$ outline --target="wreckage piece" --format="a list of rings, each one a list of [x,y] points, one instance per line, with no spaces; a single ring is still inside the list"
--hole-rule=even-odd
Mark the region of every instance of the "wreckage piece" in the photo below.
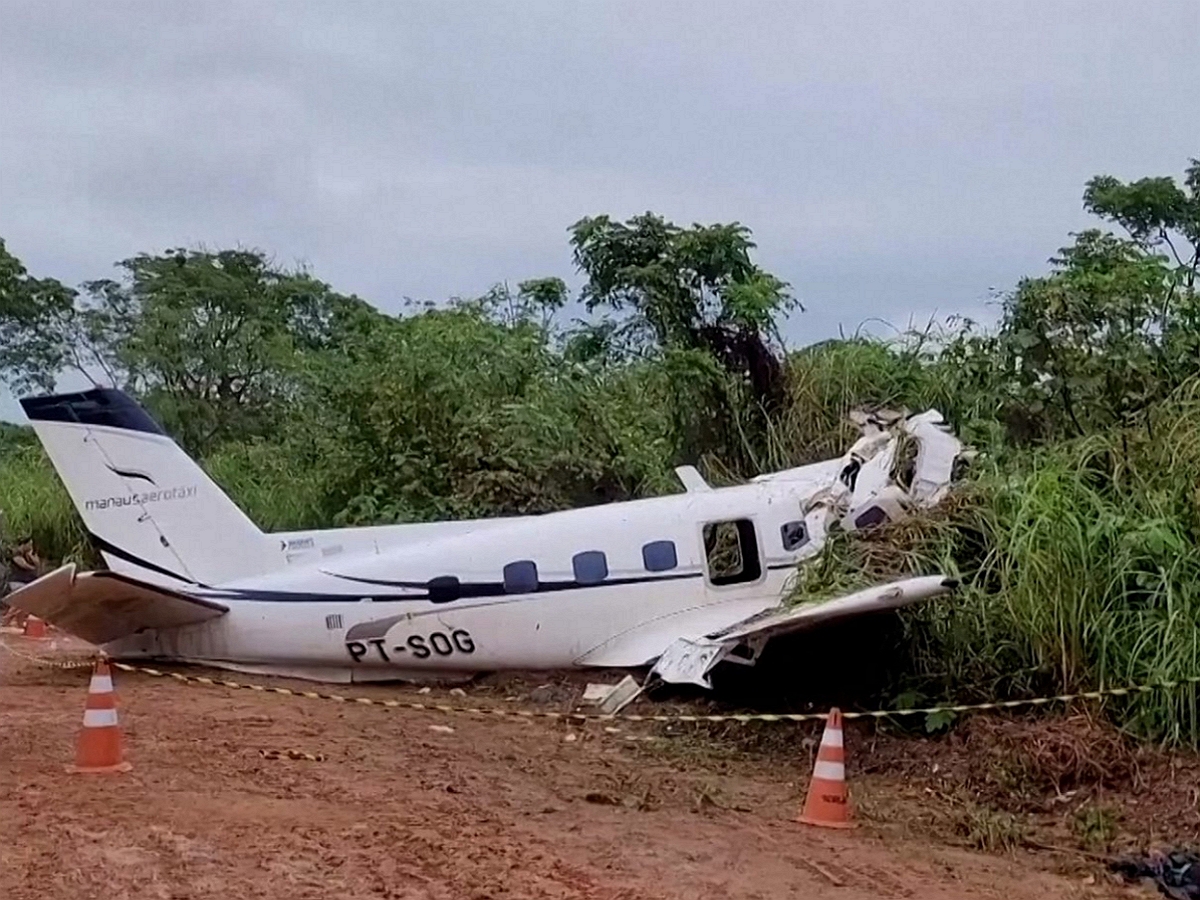
[[[848,595],[784,610],[770,610],[695,640],[679,639],[666,648],[652,669],[652,673],[668,683],[688,683],[711,689],[709,674],[716,665],[724,661],[753,665],[770,638],[809,629],[862,614],[896,609],[951,592],[957,585],[956,580],[940,576],[929,576],[909,579],[859,591]]]
[[[1200,853],[1185,847],[1166,852],[1154,852],[1141,856],[1131,856],[1119,858],[1108,863],[1110,870],[1123,876],[1127,881],[1150,880],[1156,885],[1160,893],[1174,900],[1200,900]]]
[[[621,681],[613,685],[588,683],[582,697],[582,702],[596,705],[603,715],[614,715],[634,701],[644,688],[632,676],[626,675]]]
[[[117,391],[101,389],[21,401],[110,572],[86,573],[67,566],[13,593],[8,601],[124,659],[162,659],[334,682],[463,678],[480,671],[655,666],[657,676],[703,684],[719,661],[752,663],[771,636],[934,596],[950,588],[945,578],[912,579],[797,608],[783,607],[797,568],[820,553],[831,530],[894,521],[941,498],[963,449],[934,410],[917,416],[878,411],[859,416],[863,435],[843,457],[762,476],[746,484],[714,489],[691,466],[677,469],[683,493],[533,516],[267,534],[260,530],[132,399]],[[911,477],[896,473],[902,442],[916,442]]]

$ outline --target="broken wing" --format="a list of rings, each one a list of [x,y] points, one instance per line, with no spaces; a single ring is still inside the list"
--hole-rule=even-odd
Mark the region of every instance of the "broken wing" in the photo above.
[[[697,640],[678,639],[667,648],[655,664],[653,672],[665,681],[675,683],[691,683],[710,688],[708,673],[722,660],[752,662],[769,639],[782,634],[795,632],[858,615],[899,608],[952,591],[957,585],[956,580],[942,576],[928,576],[903,580],[869,588],[844,596],[787,609],[776,608],[746,619]],[[733,652],[742,646],[753,655],[740,657]]]

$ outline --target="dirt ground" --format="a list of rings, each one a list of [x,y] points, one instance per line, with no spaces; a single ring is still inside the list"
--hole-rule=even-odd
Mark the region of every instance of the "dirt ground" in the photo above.
[[[51,900],[103,895],[110,900],[129,898],[539,898],[605,900],[641,898],[949,898],[1150,897],[1144,888],[1117,886],[1099,865],[1050,853],[979,853],[956,847],[943,833],[925,832],[921,812],[942,801],[919,780],[873,773],[864,740],[850,739],[851,783],[861,827],[851,833],[812,829],[792,822],[807,785],[812,741],[798,741],[794,756],[733,753],[641,726],[605,727],[380,708],[184,684],[141,674],[116,673],[120,715],[133,772],[116,776],[67,775],[86,693],[88,671],[48,669],[0,648],[0,898]],[[440,687],[423,696],[411,688],[348,688],[345,693],[455,703],[562,708],[577,695],[578,682],[543,682],[535,677],[467,685],[467,699]],[[49,644],[0,634],[5,648],[50,657]],[[261,752],[293,749],[322,756],[319,761],[264,758]]]

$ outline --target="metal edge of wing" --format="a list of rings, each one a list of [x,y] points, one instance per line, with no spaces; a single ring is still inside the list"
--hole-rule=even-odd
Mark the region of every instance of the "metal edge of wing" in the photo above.
[[[739,622],[705,636],[709,640],[723,643],[759,636],[770,636],[801,630],[829,619],[847,617],[895,609],[952,592],[960,585],[957,579],[940,575],[906,579],[876,586],[816,603],[790,609],[775,609]],[[875,596],[882,602],[873,605],[855,605],[868,603]],[[889,603],[889,595],[898,589],[900,593]],[[912,590],[911,595],[906,595],[907,590]]]
[[[76,575],[74,580],[85,578],[108,581],[115,581],[138,589],[155,593],[223,613],[229,612],[229,607],[216,601],[181,592],[155,584],[142,581],[136,578],[112,571],[96,570]]]

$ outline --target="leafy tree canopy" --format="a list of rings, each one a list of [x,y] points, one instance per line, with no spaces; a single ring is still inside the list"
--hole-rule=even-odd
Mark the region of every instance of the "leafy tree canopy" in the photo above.
[[[1089,180],[1082,199],[1086,210],[1124,227],[1126,238],[1096,228],[1074,235],[1075,241],[1051,259],[1052,270],[1047,276],[1024,279],[1006,299],[1000,328],[994,335],[961,335],[949,345],[942,361],[961,388],[961,395],[975,397],[976,412],[1004,419],[1012,438],[1042,440],[1086,434],[1116,425],[1149,423],[1148,411],[1200,370],[1200,300],[1195,285],[1200,257],[1200,161],[1192,160],[1181,187],[1171,177],[1155,177],[1124,183],[1107,175]]]
[[[731,374],[749,380],[755,399],[768,409],[778,409],[784,397],[783,369],[771,346],[778,317],[799,305],[784,282],[754,264],[749,254],[754,247],[749,229],[738,223],[682,228],[649,212],[622,223],[603,215],[581,219],[571,229],[575,263],[588,279],[581,296],[590,312],[602,307],[626,315],[622,322],[605,321],[581,335],[575,349],[591,347],[591,352],[606,352],[615,344],[635,354],[648,348],[702,350],[712,354]]]
[[[18,393],[52,390],[60,374],[67,369],[86,371],[100,362],[89,357],[83,324],[76,315],[77,292],[50,278],[40,279],[30,276],[22,262],[9,252],[4,241],[0,237],[0,377]]]
[[[1179,270],[1181,281],[1190,288],[1195,286],[1197,273],[1200,268],[1200,159],[1192,159],[1185,173],[1182,187],[1171,177],[1148,177],[1126,183],[1107,175],[1097,176],[1088,181],[1084,196],[1084,205],[1088,211],[1122,226],[1137,244],[1148,250],[1166,247]]]
[[[121,278],[87,282],[82,296],[50,279],[32,279],[6,250],[0,262],[5,273],[0,292],[0,374],[16,391],[52,390],[63,370],[72,369],[93,381],[122,387],[142,397],[190,450],[201,453],[222,441],[267,433],[284,403],[294,396],[297,376],[307,354],[332,347],[356,330],[366,329],[379,314],[362,301],[337,294],[305,272],[278,270],[261,252],[241,250],[211,252],[175,249],[160,255],[143,254],[120,262]]]

